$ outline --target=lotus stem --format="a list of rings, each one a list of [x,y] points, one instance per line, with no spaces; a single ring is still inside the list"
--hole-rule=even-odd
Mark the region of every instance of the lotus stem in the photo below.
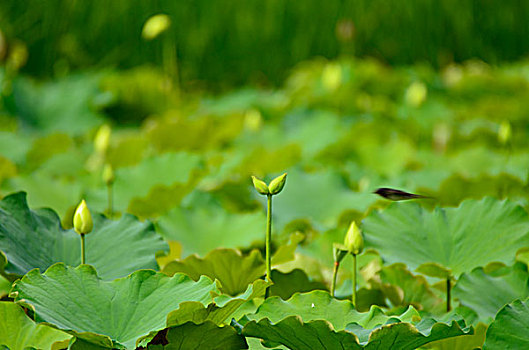
[[[335,293],[335,289],[337,277],[337,275],[340,263],[337,261],[335,261],[334,264],[332,281],[331,286],[331,296],[334,297]]]
[[[271,282],[271,239],[272,217],[272,195],[268,193],[267,198],[267,217],[266,234],[265,243],[266,265],[266,278],[268,282]],[[265,298],[269,296],[269,289],[268,287],[265,294]]]
[[[107,193],[108,207],[107,209],[108,213],[108,217],[111,218],[113,217],[113,184],[108,184],[107,187]]]
[[[354,308],[356,309],[357,306],[356,301],[357,297],[356,293],[357,289],[357,256],[356,254],[352,254],[353,256],[353,275],[352,280],[353,284],[352,297],[352,303]]]
[[[85,234],[80,234],[81,238],[81,264],[85,264]]]
[[[447,307],[446,308],[447,312],[450,312],[451,310],[451,278],[452,277],[448,276],[446,281],[447,299],[446,303]]]

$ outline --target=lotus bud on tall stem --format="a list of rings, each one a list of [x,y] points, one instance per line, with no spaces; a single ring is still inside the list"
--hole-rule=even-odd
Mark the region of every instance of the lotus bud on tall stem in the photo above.
[[[266,275],[266,279],[268,282],[272,282],[271,277],[271,252],[272,218],[272,196],[280,193],[285,186],[287,173],[284,174],[273,179],[268,185],[263,181],[252,175],[252,180],[254,187],[259,194],[267,196],[267,218],[265,242],[265,253]],[[269,297],[269,288],[266,288],[265,298]]]
[[[91,232],[93,228],[93,223],[91,215],[89,210],[84,199],[83,199],[76,209],[73,219],[73,225],[75,230],[81,237],[81,264],[86,264],[85,253],[85,235]]]
[[[364,246],[364,242],[361,230],[360,230],[355,221],[353,221],[350,225],[344,240],[344,245],[347,250],[353,257],[353,271],[352,282],[353,286],[351,302],[356,309],[357,306],[357,257],[363,250]]]

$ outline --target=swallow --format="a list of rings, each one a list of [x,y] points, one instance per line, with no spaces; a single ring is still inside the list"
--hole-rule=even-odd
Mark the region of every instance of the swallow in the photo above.
[[[395,189],[387,188],[378,188],[377,190],[373,192],[373,193],[378,195],[386,199],[394,201],[398,201],[405,200],[421,198],[424,199],[431,198],[433,197],[429,197],[421,195],[410,193]]]

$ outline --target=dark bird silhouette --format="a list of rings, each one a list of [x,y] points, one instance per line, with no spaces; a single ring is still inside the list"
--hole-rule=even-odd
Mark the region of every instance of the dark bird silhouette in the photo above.
[[[429,197],[421,195],[410,193],[395,189],[387,188],[378,188],[377,190],[372,193],[377,194],[382,197],[393,201],[397,201],[413,199],[421,198],[424,199],[430,198],[431,199],[433,197]]]

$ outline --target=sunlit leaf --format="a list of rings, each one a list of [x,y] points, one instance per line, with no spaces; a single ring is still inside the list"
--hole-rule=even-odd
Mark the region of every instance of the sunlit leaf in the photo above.
[[[53,210],[46,209],[30,210],[27,205],[25,193],[18,193],[5,197],[0,203],[0,249],[5,255],[8,261],[4,271],[12,280],[34,268],[46,269],[56,262],[64,262],[69,265],[76,266],[80,264],[80,236],[72,230],[65,230],[61,228],[59,219]],[[95,266],[99,271],[100,277],[104,279],[111,279],[125,276],[138,269],[145,268],[157,269],[155,254],[160,251],[167,250],[167,245],[154,231],[152,224],[148,222],[140,222],[131,215],[125,215],[118,221],[109,220],[100,215],[93,215],[94,231],[86,236],[86,262]]]
[[[480,201],[472,200],[465,201],[457,208],[436,209],[432,212],[428,212],[416,203],[395,203],[382,211],[373,212],[362,222],[367,246],[377,249],[385,261],[389,263],[404,262],[413,270],[426,263],[436,263],[450,270],[454,277],[458,277],[461,273],[470,271],[475,267],[484,266],[493,261],[508,263],[514,260],[514,255],[519,248],[529,244],[528,214],[520,207],[508,201],[500,201],[489,197]]]
[[[60,263],[52,266],[42,275],[37,269],[31,271],[14,285],[11,294],[19,301],[32,306],[39,318],[86,341],[105,347],[134,347],[138,338],[152,331],[165,328],[166,317],[169,312],[177,308],[180,303],[186,301],[197,301],[207,305],[212,299],[211,292],[219,293],[216,286],[209,278],[203,277],[196,283],[182,273],[169,277],[151,270],[140,270],[127,277],[104,283],[98,276],[94,268],[89,265],[82,265],[77,268],[67,267]]]

